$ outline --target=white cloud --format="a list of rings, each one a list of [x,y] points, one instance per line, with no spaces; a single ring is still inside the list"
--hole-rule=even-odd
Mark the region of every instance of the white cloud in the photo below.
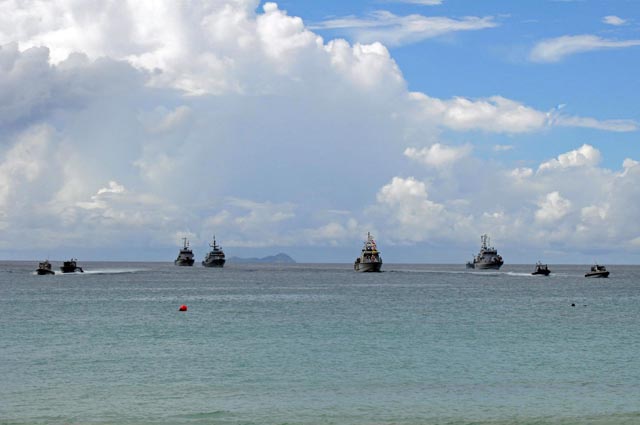
[[[564,36],[556,38],[544,40],[536,44],[530,53],[530,60],[537,62],[558,62],[566,57],[574,54],[597,50],[610,49],[619,49],[637,46],[640,46],[640,40],[622,40],[622,41],[606,39],[593,35],[577,35],[575,36]]]
[[[640,162],[632,159],[630,158],[626,158],[623,162],[623,172],[622,170],[621,176],[625,176],[628,172],[633,172],[640,164]]]
[[[571,208],[571,202],[568,200],[563,198],[557,190],[553,192],[549,193],[538,203],[539,208],[535,213],[535,219],[540,222],[551,223],[555,222],[567,215]]]
[[[365,45],[356,43],[351,47],[346,41],[338,39],[328,43],[323,49],[330,55],[331,65],[354,85],[366,88],[385,86],[392,88],[404,88],[405,84],[399,69],[391,57],[386,47],[379,43]]]
[[[535,131],[545,127],[548,121],[546,113],[534,109],[517,102],[498,96],[491,97],[487,99],[473,100],[459,97],[449,100],[442,100],[430,97],[421,93],[412,93],[412,98],[425,117],[441,123],[445,126],[458,131],[479,130],[491,132],[519,133]]]
[[[566,215],[589,224],[582,232],[563,218],[559,235],[589,238],[594,227],[588,207],[610,205],[606,218],[615,222],[607,236],[611,242],[634,235],[639,174],[633,158],[626,161],[624,169],[614,173],[600,167],[592,151],[552,159],[542,172],[484,163],[473,157],[470,144],[454,147],[441,142],[444,130],[514,134],[532,132],[563,125],[632,130],[636,124],[623,121],[601,121],[548,113],[504,97],[437,99],[422,93],[410,93],[399,68],[383,43],[351,44],[343,40],[323,41],[299,20],[269,3],[256,12],[257,0],[180,3],[124,2],[119,9],[109,2],[32,2],[0,3],[0,33],[0,51],[0,225],[5,243],[37,248],[76,246],[79,256],[86,247],[126,247],[131,258],[161,247],[176,247],[182,234],[205,246],[214,231],[226,246],[251,247],[340,244],[371,229],[382,229],[397,241],[425,241],[433,236],[445,241],[477,239],[478,227],[489,226],[502,241],[524,239],[526,227],[535,226],[536,201],[555,191],[572,204],[572,211],[586,213]],[[411,159],[435,166],[414,168],[425,176],[396,177]],[[582,184],[598,189],[584,193]],[[464,167],[445,167],[462,160]]]
[[[562,249],[576,254],[587,253],[595,245],[601,250],[614,252],[622,246],[633,248],[632,240],[640,235],[640,225],[636,217],[640,212],[640,168],[637,161],[627,159],[618,173],[598,166],[600,153],[587,146],[559,155],[555,164],[544,173],[534,173],[532,168],[505,169],[498,165],[481,161],[470,161],[455,174],[440,169],[428,169],[423,179],[395,177],[380,189],[376,204],[369,209],[379,223],[389,223],[386,229],[386,238],[397,243],[408,243],[431,240],[445,246],[458,245],[462,240],[472,244],[479,234],[486,231],[503,246],[531,249]],[[452,200],[436,202],[435,199]]]
[[[114,181],[110,181],[107,187],[102,188],[98,190],[97,195],[101,195],[107,193],[116,193],[118,194],[123,193],[127,190],[123,186]]]
[[[341,29],[348,30],[358,41],[368,43],[379,41],[390,46],[396,46],[421,41],[451,33],[463,31],[474,31],[498,26],[493,17],[466,17],[459,19],[455,19],[444,17],[429,17],[416,14],[404,16],[399,16],[387,11],[378,11],[371,14],[368,18],[346,17],[328,20],[311,27],[318,29]]]
[[[274,246],[287,246],[299,243],[303,238],[296,234],[293,228],[293,220],[295,219],[297,206],[288,202],[280,203],[268,202],[260,202],[247,199],[235,198],[230,197],[222,201],[218,206],[219,212],[205,219],[205,234],[221,233],[217,230],[222,230],[225,235],[225,246],[233,247],[256,248]]]
[[[510,174],[508,175],[516,179],[524,179],[532,176],[534,171],[530,168],[524,167],[522,168],[518,168],[511,170]]]
[[[263,226],[268,223],[276,223],[291,219],[295,216],[293,210],[295,206],[289,203],[279,204],[274,204],[270,202],[264,202],[262,203],[244,199],[230,199],[229,204],[244,210],[248,211],[248,213],[234,218],[234,222],[244,228],[250,230],[255,230]]]
[[[218,2],[209,8],[190,3],[178,10],[174,3],[136,2],[127,3],[128,19],[123,19],[103,2],[87,3],[84,8],[72,3],[63,14],[59,4],[33,0],[33,7],[19,4],[16,21],[0,22],[0,43],[18,41],[22,47],[46,44],[48,49],[35,49],[18,52],[16,45],[5,47],[0,52],[12,66],[0,70],[0,84],[5,83],[9,89],[0,91],[2,113],[0,119],[10,122],[69,100],[79,101],[101,93],[92,93],[96,88],[110,94],[115,90],[126,93],[140,89],[131,87],[132,82],[161,87],[179,88],[190,94],[295,94],[314,92],[328,99],[338,99],[354,87],[375,92],[375,100],[397,108],[391,114],[406,113],[459,131],[476,130],[511,133],[537,131],[551,124],[585,127],[616,131],[634,131],[638,124],[629,120],[600,121],[590,118],[555,116],[499,96],[475,100],[459,97],[449,100],[436,99],[421,93],[407,94],[402,72],[381,43],[351,45],[343,40],[332,40],[325,44],[322,39],[307,29],[300,18],[289,16],[272,2],[263,6],[264,13],[254,15],[255,1]],[[166,115],[164,123],[153,123],[161,132],[188,119],[187,105],[177,105],[173,115]],[[65,59],[69,53],[78,50],[94,59],[106,55],[117,60],[125,60],[144,72],[137,73],[121,63],[102,60],[94,61],[77,54]],[[51,33],[64,33],[68,31],[101,34],[93,41],[80,37],[48,38]],[[104,84],[115,77],[110,87],[90,87],[91,79],[102,78]],[[105,13],[104,18],[97,23],[84,19],[93,8],[93,13]],[[131,44],[107,35],[115,33],[133,37]],[[51,67],[46,63],[49,58],[59,67]],[[64,19],[44,18],[62,15]],[[65,86],[67,80],[76,80]]]
[[[538,170],[540,171],[557,168],[562,168],[586,166],[595,166],[601,161],[601,153],[591,145],[584,144],[580,148],[560,155],[558,157],[545,162],[540,165]]]
[[[323,244],[328,243],[333,246],[338,246],[343,243],[352,239],[354,235],[364,234],[366,230],[360,225],[356,219],[352,218],[348,218],[345,222],[333,221],[319,227],[305,230],[304,235],[308,240],[310,244]]]
[[[175,129],[184,123],[188,118],[192,110],[187,106],[182,105],[171,111],[164,112],[162,111],[157,111],[163,115],[157,124],[150,126],[149,130],[155,132],[165,132],[170,131]]]
[[[21,53],[16,42],[5,45],[0,44],[0,125],[9,124],[27,114],[38,113],[38,106],[53,104],[52,93],[56,91],[52,87],[53,83],[52,73],[47,62],[49,51],[45,48],[31,49]]]
[[[291,51],[302,50],[306,50],[310,47],[322,47],[323,41],[321,37],[306,29],[302,19],[298,17],[288,17],[285,12],[279,9],[277,4],[268,2],[263,5],[264,14],[257,17],[257,34],[263,46],[264,50],[269,57],[279,60],[290,55]]]
[[[610,206],[607,204],[603,205],[592,205],[586,206],[581,209],[581,216],[582,222],[588,225],[592,225],[596,224],[601,223],[606,220],[608,215]]]
[[[81,208],[89,210],[98,209],[103,209],[107,208],[107,202],[109,199],[113,199],[114,195],[124,194],[127,190],[123,186],[114,181],[110,181],[107,187],[100,188],[95,195],[91,196],[91,201],[87,202],[85,201],[77,202],[76,205]]]
[[[618,26],[624,25],[628,22],[627,21],[617,16],[613,15],[610,15],[603,17],[602,22],[609,25]]]
[[[472,150],[472,145],[465,145],[457,147],[451,147],[437,143],[427,148],[423,148],[419,150],[415,148],[408,148],[404,150],[404,155],[412,159],[423,163],[430,166],[440,167],[449,165],[470,154]]]
[[[638,130],[639,124],[632,120],[606,120],[602,121],[592,118],[563,115],[558,111],[562,108],[555,108],[548,112],[539,111],[523,104],[500,96],[495,96],[483,99],[471,99],[458,97],[448,100],[444,100],[430,97],[423,93],[414,92],[409,95],[416,108],[412,112],[416,117],[430,121],[457,131],[480,130],[495,133],[525,133],[538,131],[545,128],[557,126],[564,127],[580,127],[619,132],[629,132]]]
[[[381,214],[391,219],[391,224],[394,228],[395,239],[414,242],[425,240],[432,231],[445,231],[447,220],[444,206],[429,200],[425,183],[417,180],[412,177],[406,178],[394,177],[391,182],[382,187],[377,195],[378,207],[372,211],[376,214]]]
[[[637,131],[639,127],[638,122],[631,120],[599,120],[587,117],[563,116],[558,116],[553,118],[553,124],[562,127],[578,127],[595,129],[616,132],[626,132]]]
[[[493,148],[494,151],[499,152],[503,152],[513,150],[515,147],[512,145],[494,145]]]
[[[16,142],[3,156],[0,165],[0,214],[6,215],[23,203],[32,203],[29,197],[39,195],[46,196],[46,189],[50,186],[45,184],[41,190],[37,190],[43,174],[48,167],[47,158],[52,154],[51,141],[54,132],[49,126],[36,126],[18,137]],[[28,186],[35,186],[33,191],[26,193],[21,190],[23,185]]]

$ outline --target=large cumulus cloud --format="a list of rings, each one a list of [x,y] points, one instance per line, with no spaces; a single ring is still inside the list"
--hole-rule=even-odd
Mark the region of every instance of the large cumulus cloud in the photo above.
[[[472,158],[462,158],[448,166],[456,168],[456,172],[429,164],[421,172],[422,177],[395,177],[379,191],[377,202],[371,207],[381,219],[391,223],[389,232],[397,242],[434,240],[446,247],[464,240],[469,244],[481,233],[489,233],[503,245],[519,251],[534,250],[541,254],[546,250],[558,250],[569,257],[590,261],[590,256],[634,251],[640,227],[635,217],[640,213],[639,200],[640,167],[637,161],[626,159],[616,171],[597,166],[602,153],[591,145],[584,145],[576,149],[559,155],[540,164],[537,171],[530,168],[513,169]]]
[[[616,120],[616,126],[591,118],[561,116],[557,111],[542,111],[498,95],[485,99],[439,99],[411,91],[387,48],[380,43],[354,44],[339,39],[326,41],[271,2],[256,11],[257,0],[166,2],[153,1],[91,2],[1,1],[0,5],[0,219],[6,249],[17,241],[34,251],[59,247],[135,246],[152,252],[155,247],[173,247],[183,234],[204,247],[214,231],[235,247],[351,245],[370,228],[399,243],[419,243],[433,236],[453,243],[475,234],[479,223],[490,223],[502,237],[520,238],[527,226],[533,226],[541,242],[548,233],[549,216],[567,229],[588,238],[609,219],[623,227],[631,214],[616,212],[625,197],[638,199],[633,179],[637,178],[636,164],[631,158],[623,172],[602,170],[589,150],[550,160],[537,169],[499,167],[479,180],[471,174],[481,172],[480,160],[472,157],[472,145],[448,146],[441,138],[444,131],[518,134],[545,131],[557,125],[620,131],[635,131],[636,123]],[[570,183],[573,178],[593,183],[602,196],[580,194]],[[424,175],[413,178],[404,173],[414,158]],[[623,234],[610,231],[612,243]]]

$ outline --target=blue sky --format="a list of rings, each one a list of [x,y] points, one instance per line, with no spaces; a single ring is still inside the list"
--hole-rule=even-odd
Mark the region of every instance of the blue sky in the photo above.
[[[6,259],[64,258],[130,260],[172,260],[183,236],[188,237],[198,256],[203,256],[214,232],[229,255],[260,256],[285,251],[300,261],[351,262],[368,231],[373,232],[387,262],[464,262],[478,247],[480,234],[489,232],[507,262],[592,262],[640,262],[640,170],[639,129],[640,6],[634,1],[323,1],[260,2],[256,0],[74,2],[32,0],[20,4],[0,0],[0,239],[0,251]]]
[[[541,110],[548,110],[563,103],[565,110],[577,115],[590,115],[612,119],[623,117],[636,120],[640,119],[634,93],[640,93],[640,82],[635,73],[639,69],[640,51],[637,47],[593,51],[572,55],[553,63],[532,62],[528,57],[531,51],[540,40],[564,36],[588,34],[615,40],[640,40],[639,4],[633,1],[529,1],[521,2],[499,1],[444,1],[438,5],[428,6],[398,2],[368,1],[339,2],[290,1],[280,3],[282,7],[313,25],[339,17],[352,17],[365,19],[381,9],[399,16],[416,15],[458,18],[469,16],[492,17],[497,26],[485,30],[450,33],[424,40],[389,47],[393,57],[402,70],[410,90],[421,91],[440,98],[459,96],[478,98],[499,95],[520,101]],[[593,135],[589,132],[572,130],[569,134],[555,134],[535,135],[533,140],[513,141],[530,159],[543,160],[551,152],[563,152],[583,140],[606,148],[608,153],[603,163],[614,168],[629,154],[639,154],[638,137],[633,132],[616,134],[614,145],[611,134]],[[327,39],[341,36],[355,42],[359,40],[350,29],[315,30]],[[617,16],[627,22],[617,26],[602,22],[605,16]],[[493,135],[487,143],[495,143]],[[501,143],[510,143],[508,137]]]

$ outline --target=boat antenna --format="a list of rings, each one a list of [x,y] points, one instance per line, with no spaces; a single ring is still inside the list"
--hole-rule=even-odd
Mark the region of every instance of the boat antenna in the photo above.
[[[483,249],[487,249],[489,242],[489,238],[487,234],[483,234],[481,237],[481,248]]]

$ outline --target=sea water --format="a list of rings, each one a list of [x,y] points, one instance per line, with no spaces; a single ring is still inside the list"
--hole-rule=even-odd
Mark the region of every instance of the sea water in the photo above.
[[[551,266],[552,276],[530,276],[533,266],[506,266],[500,271],[468,271],[461,265],[383,265],[383,274],[354,273],[351,265],[227,265],[224,269],[191,268],[159,263],[81,263],[87,273],[49,276],[33,275],[37,263],[0,263],[0,424],[428,424],[640,424],[640,267],[610,266],[610,279],[584,279],[588,266]],[[177,311],[182,303],[188,306],[188,312]]]

